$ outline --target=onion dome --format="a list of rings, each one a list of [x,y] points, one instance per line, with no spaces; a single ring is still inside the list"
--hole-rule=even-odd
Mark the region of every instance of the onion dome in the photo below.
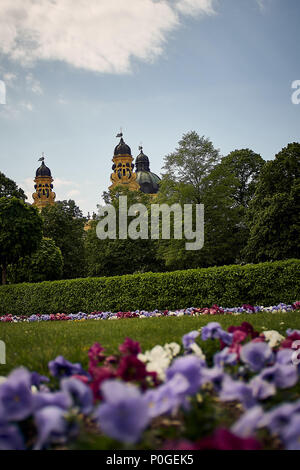
[[[140,149],[140,153],[136,158],[135,164],[136,166],[136,171],[150,171],[149,160],[149,159],[143,152],[143,150],[141,146]]]
[[[159,188],[160,178],[155,174],[149,171],[139,171],[137,172],[136,173],[136,180],[140,186],[140,190],[144,193],[150,194],[154,194],[158,192]]]
[[[121,155],[131,155],[131,150],[129,146],[125,143],[123,139],[122,134],[119,134],[121,137],[119,144],[115,147],[114,152],[114,156]]]
[[[142,147],[139,147],[140,153],[136,158],[135,164],[136,168],[136,180],[140,186],[140,190],[145,193],[154,194],[158,192],[159,188],[160,178],[155,174],[150,171],[150,167],[149,158],[143,152]]]
[[[49,168],[45,165],[44,161],[42,161],[41,165],[36,171],[36,177],[51,177],[51,172]]]

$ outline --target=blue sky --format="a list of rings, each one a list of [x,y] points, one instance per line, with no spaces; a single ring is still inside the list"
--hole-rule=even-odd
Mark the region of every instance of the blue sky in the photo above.
[[[131,147],[133,156],[138,155],[138,146],[143,143],[144,151],[150,158],[151,170],[160,175],[164,156],[174,150],[183,133],[193,130],[210,138],[223,156],[237,148],[250,148],[261,154],[264,159],[270,159],[291,141],[299,141],[300,106],[292,103],[292,82],[300,79],[300,2],[296,0],[161,0],[59,0],[14,0],[0,0],[0,79],[6,83],[6,104],[0,104],[0,170],[24,188],[31,202],[34,175],[41,152],[45,152],[47,165],[51,168],[57,199],[73,198],[84,212],[96,210],[96,204],[101,202],[101,193],[109,187],[113,150],[118,141],[115,137],[122,125],[125,140]]]

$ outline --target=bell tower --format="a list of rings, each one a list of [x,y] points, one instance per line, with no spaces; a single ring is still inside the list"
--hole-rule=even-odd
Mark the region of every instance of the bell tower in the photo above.
[[[32,195],[34,200],[33,205],[37,207],[40,211],[44,207],[50,205],[54,205],[56,196],[53,190],[53,180],[50,169],[46,166],[44,162],[45,158],[44,153],[42,153],[42,157],[38,160],[42,162],[40,167],[36,170],[36,176],[34,181],[35,183],[34,187],[35,191]]]
[[[113,159],[112,158],[113,164],[112,168],[113,172],[110,177],[112,183],[109,189],[111,189],[119,185],[127,186],[131,190],[139,190],[140,187],[136,180],[136,174],[134,171],[133,157],[132,157],[130,148],[124,141],[122,132],[115,137],[120,138],[119,144],[115,147]]]

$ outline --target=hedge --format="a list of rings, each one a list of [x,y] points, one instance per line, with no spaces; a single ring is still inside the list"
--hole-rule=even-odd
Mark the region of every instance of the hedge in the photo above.
[[[210,306],[215,303],[224,307],[232,307],[244,304],[261,305],[267,306],[276,305],[280,302],[291,303],[300,299],[300,260],[293,260],[255,264],[205,268],[165,273],[150,273],[97,278],[86,278],[56,281],[50,281],[32,284],[28,283],[0,286],[0,314],[28,315],[35,314],[67,313],[101,311],[124,311],[140,309],[150,310],[183,308],[191,306],[200,307]]]

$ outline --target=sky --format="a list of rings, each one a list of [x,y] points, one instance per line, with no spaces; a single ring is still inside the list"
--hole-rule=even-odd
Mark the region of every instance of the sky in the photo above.
[[[160,175],[164,156],[174,151],[183,134],[193,130],[210,139],[223,156],[238,148],[250,148],[267,160],[272,159],[288,142],[300,141],[300,104],[292,103],[292,83],[300,79],[300,0],[13,0],[0,0],[0,170],[25,190],[28,201],[32,203],[33,181],[41,153],[45,152],[47,165],[51,169],[57,200],[74,199],[85,215],[102,202],[101,195],[109,187],[113,151],[118,142],[115,136],[122,128],[125,140],[136,158],[140,143],[150,159],[150,170]],[[7,92],[4,101],[3,86]]]

